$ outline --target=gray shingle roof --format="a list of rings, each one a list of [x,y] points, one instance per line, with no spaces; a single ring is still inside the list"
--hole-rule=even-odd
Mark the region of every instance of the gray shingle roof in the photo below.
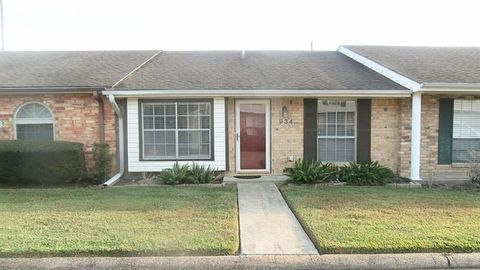
[[[420,83],[480,83],[480,47],[410,47],[388,46],[343,46],[402,75]]]
[[[371,90],[400,90],[405,88],[389,80],[338,52],[282,51],[246,51],[246,57],[242,59],[240,51],[202,51],[190,52],[163,52],[121,83],[117,88],[124,89],[182,89],[186,90],[197,89],[287,89]]]
[[[13,87],[71,87],[75,86],[88,87],[100,87],[111,86],[136,67],[155,54],[155,51],[68,51],[63,52],[0,52],[0,88]]]

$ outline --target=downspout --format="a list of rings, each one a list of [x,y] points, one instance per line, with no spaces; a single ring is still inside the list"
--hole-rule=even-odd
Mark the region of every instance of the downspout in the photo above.
[[[96,92],[93,92],[94,99],[98,102],[99,108],[98,106],[99,122],[99,139],[100,143],[105,143],[105,132],[104,113],[104,101],[100,92],[94,91]]]
[[[108,96],[110,103],[116,114],[118,119],[118,123],[119,137],[118,143],[119,147],[118,146],[119,152],[119,172],[110,178],[110,179],[103,183],[103,186],[107,186],[106,187],[110,186],[114,184],[123,176],[125,168],[124,161],[124,138],[123,119],[123,115],[117,103],[116,102],[114,95],[110,94]]]

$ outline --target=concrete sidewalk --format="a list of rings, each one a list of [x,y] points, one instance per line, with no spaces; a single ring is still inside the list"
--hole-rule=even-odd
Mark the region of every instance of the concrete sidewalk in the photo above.
[[[240,233],[240,251],[242,255],[272,255],[303,254],[313,255],[318,253],[315,247],[284,200],[280,192],[274,183],[237,183],[238,194]]]
[[[364,255],[360,254],[354,255],[299,255],[245,256],[205,257],[83,257],[57,258],[0,258],[0,270],[13,269],[44,269],[49,270],[58,269],[78,270],[82,269],[109,270],[146,269],[160,269],[164,270],[175,269],[207,269],[211,270],[224,269],[251,269],[255,270],[284,269],[331,269],[335,270],[358,269],[369,269],[373,270],[388,269],[453,269],[457,268],[480,269],[480,253],[446,255],[438,253],[415,253],[410,254],[374,254]]]

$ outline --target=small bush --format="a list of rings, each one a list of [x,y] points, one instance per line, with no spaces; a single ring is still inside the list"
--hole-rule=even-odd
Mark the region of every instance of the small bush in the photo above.
[[[370,186],[379,185],[384,185],[389,182],[394,176],[394,174],[390,168],[380,165],[376,160],[375,162],[359,163],[350,163],[347,165],[340,167],[339,174],[339,179],[345,182],[349,185],[372,185]]]
[[[55,141],[56,142],[42,141],[0,141],[0,184],[7,185],[55,185],[69,183],[76,183],[83,179],[85,172],[85,161],[83,145],[79,143]]]
[[[198,165],[197,163],[193,163],[193,164],[189,171],[191,178],[193,181],[193,183],[200,184],[208,183],[212,182],[215,178],[217,174],[216,170],[210,167],[211,166]]]
[[[158,178],[162,183],[170,185],[175,185],[187,183],[192,183],[193,181],[190,172],[190,168],[189,164],[179,165],[177,161],[173,166],[172,168],[165,169],[158,177]]]
[[[217,171],[209,166],[199,165],[197,163],[193,163],[191,167],[189,164],[179,165],[177,161],[172,168],[165,169],[157,178],[161,183],[170,185],[187,184],[201,184],[210,183],[214,180],[217,175]]]
[[[109,178],[111,173],[112,157],[110,150],[109,145],[105,143],[95,143],[93,146],[93,155],[95,163],[93,174],[95,181],[99,182],[103,182]]]
[[[392,170],[387,167],[381,165],[377,162],[359,163],[361,164],[349,163],[348,165],[340,166],[330,163],[323,163],[314,161],[298,159],[292,168],[287,168],[283,171],[289,178],[290,182],[298,184],[324,183],[328,182],[341,181],[351,185],[384,185],[390,181],[394,176]]]
[[[331,163],[325,163],[325,164],[313,161],[298,159],[292,168],[287,168],[283,171],[289,178],[291,182],[299,184],[305,184],[321,182],[327,182],[336,180],[337,170],[337,166]]]

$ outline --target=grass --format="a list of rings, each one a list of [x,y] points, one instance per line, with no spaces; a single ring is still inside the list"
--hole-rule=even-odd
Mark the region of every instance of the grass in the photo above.
[[[383,253],[412,252],[465,252],[480,251],[480,193],[433,189],[413,189],[382,187],[328,187],[314,188],[310,186],[282,186],[281,190],[292,209],[296,214],[321,253]]]
[[[0,189],[0,257],[33,256],[88,256],[92,255],[107,256],[202,255],[222,255],[235,254],[238,247],[238,229],[236,195],[235,187],[117,187],[106,189],[67,188],[59,189]]]

